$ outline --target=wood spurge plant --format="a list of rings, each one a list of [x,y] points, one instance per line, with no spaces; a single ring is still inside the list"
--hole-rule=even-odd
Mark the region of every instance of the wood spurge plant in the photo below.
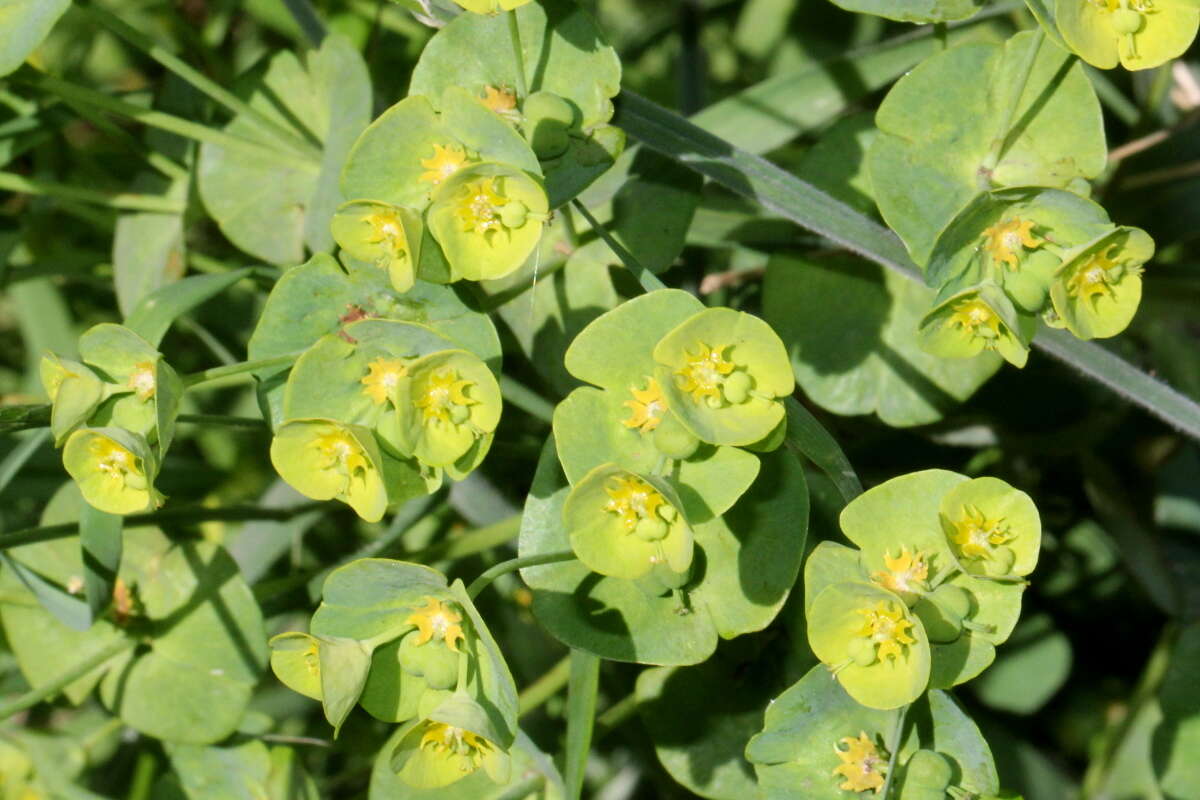
[[[1200,359],[1195,235],[1200,69],[1190,50],[1200,24],[1197,0],[850,0],[635,3],[628,0],[0,0],[0,638],[0,800],[553,800],[702,797],[717,800],[1187,800],[1200,797],[1200,594]]]

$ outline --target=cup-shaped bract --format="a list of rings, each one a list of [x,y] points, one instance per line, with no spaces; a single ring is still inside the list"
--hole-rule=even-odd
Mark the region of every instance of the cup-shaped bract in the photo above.
[[[40,362],[41,383],[52,401],[51,418],[51,429],[56,445],[61,445],[68,435],[79,426],[84,425],[103,399],[105,388],[103,381],[88,367],[81,363],[48,353]]]
[[[410,208],[369,200],[356,200],[345,203],[339,207],[331,222],[331,234],[341,248],[355,258],[372,263],[387,273],[392,286],[398,292],[407,292],[415,282],[417,267],[420,262],[420,251],[423,229],[420,213]]]
[[[457,4],[468,11],[480,14],[495,14],[504,11],[510,11],[526,4],[532,0],[452,0]]]
[[[572,549],[583,564],[597,573],[617,578],[634,580],[648,574],[658,565],[665,565],[672,573],[685,573],[692,564],[694,543],[692,529],[679,510],[681,505],[665,482],[652,477],[637,475],[610,463],[595,468],[576,484],[565,501],[562,513]]]
[[[271,650],[270,663],[272,670],[280,681],[289,688],[298,693],[318,701],[323,699],[321,682],[320,643],[317,637],[301,632],[285,632],[275,636],[268,642]]]
[[[79,428],[68,437],[63,452],[63,462],[66,469],[78,485],[86,501],[95,508],[113,514],[123,515],[153,510],[161,504],[164,498],[154,487],[153,483],[158,471],[158,462],[145,438],[120,428]]]
[[[410,723],[407,732],[402,735],[391,756],[391,766],[404,782],[415,789],[434,789],[450,785],[482,768],[495,783],[505,783],[510,777],[510,761],[508,753],[497,743],[499,739],[484,709],[468,695],[462,692],[456,692],[444,700],[424,718]]]
[[[912,614],[899,596],[875,585],[858,582],[840,582],[826,587],[814,599],[807,613],[809,643],[816,657],[830,667],[848,694],[861,704],[872,708],[891,709],[910,703],[924,692],[929,682],[931,661],[930,646],[920,620]]]
[[[1200,23],[1200,8],[1188,0],[1056,0],[1055,11],[1057,26],[1067,45],[1085,61],[1097,67],[1108,69],[1120,64],[1128,70],[1152,69],[1184,53],[1195,37]]]
[[[986,351],[995,351],[1016,367],[1023,367],[1028,357],[1028,343],[1032,336],[1035,321],[1032,316],[1021,315],[1001,288],[993,283],[986,283],[957,293],[937,304],[920,322],[918,333],[920,346],[929,353],[944,358],[970,358]]]
[[[395,429],[385,419],[380,426],[381,434],[404,455],[414,457],[427,466],[454,468],[457,474],[469,472],[483,459],[501,415],[502,400],[498,382],[484,362],[473,354],[463,350],[444,350],[415,359],[407,364],[407,373],[398,379],[393,392]]]
[[[973,575],[1002,578],[1025,576],[1032,572],[1038,560],[1041,538],[1041,525],[1038,510],[1029,496],[997,478],[981,477],[957,485],[944,495],[940,504],[940,519],[951,551],[965,571]]]
[[[548,218],[548,199],[540,180],[516,167],[493,163],[482,163],[460,169],[438,186],[433,195],[427,218],[430,231],[444,252],[453,277],[474,280],[484,280],[504,277],[519,268],[536,248]]]
[[[273,438],[270,449],[271,460],[281,477],[301,494],[316,500],[337,499],[351,506],[360,517],[369,522],[380,520],[388,504],[388,497],[382,473],[380,450],[371,431],[361,426],[347,425],[329,419],[300,419],[289,421],[280,427]]]
[[[1099,241],[1078,249],[1065,258],[1049,293],[1055,313],[1069,331],[1081,339],[1104,338],[1116,335],[1126,328],[1136,313],[1142,294],[1141,266],[1153,256],[1155,247],[1152,239],[1139,228],[1122,227],[1103,237]]]
[[[657,365],[655,377],[671,409],[685,426],[702,441],[720,445],[752,445],[768,437],[784,419],[782,399],[794,391],[794,376],[785,346],[768,324],[752,315],[726,308],[713,308],[699,312],[667,333],[654,348],[653,356]]]

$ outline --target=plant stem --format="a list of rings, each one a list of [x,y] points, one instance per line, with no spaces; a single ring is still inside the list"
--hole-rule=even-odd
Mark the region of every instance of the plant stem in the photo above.
[[[128,193],[110,193],[69,185],[31,179],[9,172],[0,172],[0,189],[20,193],[76,200],[117,209],[155,212],[169,214],[181,214],[185,208],[181,201],[164,196]]]
[[[501,375],[499,381],[502,394],[505,400],[528,413],[532,416],[546,423],[552,422],[555,406],[530,389],[506,375]]]
[[[516,558],[499,563],[484,572],[470,584],[467,590],[469,596],[473,599],[485,588],[498,577],[524,568],[529,567],[575,560],[576,556],[573,551],[567,550],[543,554]]]
[[[516,64],[516,91],[523,108],[524,102],[528,96],[528,90],[522,42],[519,27],[519,21],[515,10],[506,11],[510,36]]]
[[[522,717],[535,710],[560,691],[568,683],[571,667],[571,659],[569,655],[561,660],[548,671],[524,689],[518,697],[518,716]]]
[[[1044,30],[1039,26],[1033,36],[1023,58],[1000,125],[996,136],[987,155],[982,162],[980,169],[981,180],[985,177],[989,179],[992,172],[1007,149],[1011,145],[1012,127],[1023,96],[1045,36]]]
[[[46,74],[23,70],[14,76],[13,80],[56,95],[68,102],[77,102],[197,141],[233,150],[239,150],[258,159],[295,168],[297,163],[294,155],[251,140],[159,111],[136,105],[110,96],[104,93],[70,83]],[[319,165],[306,164],[315,171]]]
[[[585,774],[585,769],[594,733],[598,688],[600,657],[588,652],[572,649],[569,655],[570,664],[567,709],[567,727],[565,749],[564,780],[567,800],[577,800],[581,797]]]
[[[322,160],[321,148],[312,141],[306,141],[295,131],[266,116],[263,112],[241,99],[186,63],[148,36],[140,32],[111,12],[96,3],[77,7],[85,14],[222,106],[233,113],[247,117],[275,138],[281,139],[299,154],[317,163]]]
[[[301,514],[323,507],[324,503],[314,502],[283,509],[272,509],[253,506],[233,506],[222,508],[180,508],[126,516],[124,522],[126,528],[165,523],[183,524],[196,522],[269,520],[286,521]],[[79,528],[78,521],[15,531],[11,533],[0,535],[0,551],[30,544],[70,537],[76,534]]]
[[[122,636],[84,660],[72,665],[46,683],[0,706],[0,721],[5,720],[17,713],[30,708],[38,703],[55,695],[65,687],[88,674],[115,656],[135,646],[138,642],[132,638]]]
[[[890,800],[891,788],[895,782],[894,780],[905,720],[910,705],[904,705],[898,710],[898,714],[892,735],[888,743],[890,754],[885,782],[880,793],[880,800]]]
[[[638,261],[636,257],[619,243],[596,219],[579,200],[575,199],[571,202],[594,230],[639,282],[646,292],[666,288],[660,279]]]
[[[638,701],[635,693],[631,693],[624,698],[611,706],[598,716],[596,720],[594,740],[598,741],[617,728],[636,712]]]
[[[303,33],[313,47],[319,47],[327,33],[325,26],[308,0],[282,0]]]
[[[284,366],[292,364],[296,359],[297,355],[286,355],[262,359],[247,361],[225,366],[217,367],[183,376],[183,381],[185,388],[190,389],[202,384],[228,377],[252,373],[258,370],[278,366]]]
[[[210,414],[180,414],[177,418],[177,422],[184,423],[221,425],[230,427],[234,427],[258,429],[266,427],[266,421],[260,418]]]

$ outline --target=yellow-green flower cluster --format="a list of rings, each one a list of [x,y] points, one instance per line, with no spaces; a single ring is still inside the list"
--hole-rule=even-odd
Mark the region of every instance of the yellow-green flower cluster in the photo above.
[[[1051,327],[1064,327],[1081,339],[1112,337],[1128,327],[1140,303],[1142,265],[1154,255],[1154,242],[1140,229],[1112,224],[1101,206],[1070,192],[1054,189],[1015,189],[982,193],[939,237],[926,272],[927,280],[940,290],[933,307],[919,323],[920,345],[933,354],[950,358],[969,357],[992,351],[1019,367],[1025,364],[1039,314]]]
[[[1057,28],[1068,46],[1085,61],[1097,67],[1108,69],[1120,65],[1129,70],[1141,70],[1156,67],[1183,54],[1195,38],[1200,22],[1200,7],[1189,0],[1058,0],[1054,5]]]
[[[40,368],[42,383],[52,402],[51,428],[56,444],[63,448],[64,465],[79,486],[85,499],[95,508],[112,514],[129,514],[155,509],[164,499],[154,487],[155,476],[171,440],[183,385],[179,378],[154,347],[131,330],[105,322],[86,331],[79,341],[80,361],[49,355],[43,357]]]
[[[811,555],[805,570],[808,635],[814,654],[831,669],[850,696],[865,706],[887,710],[912,702],[931,686],[943,689],[977,675],[994,658],[994,647],[1008,636],[1019,614],[1023,577],[1034,569],[1040,545],[1040,520],[1030,497],[996,478],[969,479],[951,472],[931,470],[890,480],[855,499],[843,511],[840,526],[859,551],[831,542],[822,542]]]
[[[433,100],[441,105],[436,111],[429,98],[412,95],[385,112],[363,135],[351,153],[342,180],[343,195],[352,198],[339,208],[331,223],[331,234],[346,254],[385,269],[396,291],[409,291],[417,277],[438,282],[502,278],[520,267],[535,250],[550,215],[538,160],[528,145],[499,114],[507,109],[506,94],[495,93],[495,111],[463,90],[454,89]],[[493,2],[463,4],[480,14],[498,10]],[[504,8],[515,5],[505,0]]]
[[[445,473],[458,480],[475,468],[485,457],[500,417],[502,403],[497,379],[477,355],[460,348],[421,325],[385,320],[363,320],[346,325],[340,332],[323,337],[298,359],[289,376],[285,392],[283,424],[277,430],[271,446],[271,459],[280,475],[301,493],[318,500],[336,499],[349,504],[364,520],[379,521],[388,506],[437,489]]]
[[[497,783],[507,782],[515,718],[515,686],[459,581],[447,588],[444,577],[424,566],[380,559],[361,559],[332,573],[323,590],[324,601],[312,618],[311,633],[288,632],[271,639],[271,666],[277,677],[294,691],[321,702],[328,720],[338,731],[356,704],[381,721],[404,724],[395,736],[391,764],[403,782],[419,790],[446,786],[482,768]]]
[[[650,573],[671,589],[686,583],[693,556],[693,537],[682,493],[703,495],[710,515],[724,513],[755,478],[758,459],[738,447],[771,450],[781,442],[784,413],[782,401],[795,387],[785,346],[767,324],[748,314],[723,308],[705,309],[692,296],[674,290],[662,290],[639,297],[598,318],[576,338],[565,359],[571,373],[603,389],[578,389],[555,411],[554,428],[559,455],[573,488],[564,505],[564,519],[574,552],[592,570],[615,578],[638,579]],[[724,482],[714,490],[707,485]]]

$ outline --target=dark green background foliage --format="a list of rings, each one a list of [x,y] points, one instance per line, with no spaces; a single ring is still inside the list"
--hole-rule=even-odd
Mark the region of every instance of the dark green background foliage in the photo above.
[[[906,473],[935,469],[1000,478],[1032,497],[1042,517],[1041,556],[1021,599],[1020,621],[976,679],[917,699],[897,752],[934,748],[954,760],[957,785],[1037,800],[1187,800],[1200,797],[1200,67],[1193,50],[1146,71],[1097,70],[1065,51],[1049,3],[789,0],[534,0],[514,17],[541,90],[570,99],[569,114],[529,140],[467,98],[516,75],[505,16],[463,18],[433,37],[460,9],[446,0],[11,0],[0,3],[0,769],[0,800],[308,800],[312,798],[706,798],[871,797],[837,790],[826,762],[845,725],[893,727],[903,713],[859,707],[810,653],[801,563],[821,541],[848,545],[837,515],[855,494]],[[691,572],[626,580],[597,574],[575,558],[562,510],[573,487],[603,461],[650,476],[658,451],[589,423],[626,410],[604,378],[630,368],[620,347],[651,347],[677,324],[646,317],[575,339],[596,317],[662,284],[674,289],[680,318],[723,305],[762,317],[782,339],[798,389],[787,405],[787,434],[739,448],[707,444],[659,489],[682,510],[696,547]],[[380,522],[365,522],[343,503],[311,501],[279,477],[268,454],[277,427],[344,403],[320,396],[322,382],[387,338],[416,330],[415,357],[453,348],[499,382],[504,414],[457,462],[431,466],[384,448],[390,507]],[[1011,313],[1029,361],[1019,370],[990,350],[970,359],[938,357],[917,338],[931,308],[980,284],[971,227],[1032,185],[1085,208],[1090,247],[1118,226],[1140,226],[1156,243],[1132,324],[1100,345],[1035,322],[1063,293],[1002,278],[1004,292],[1033,301]],[[464,281],[464,250],[442,244],[409,154],[409,116],[379,116],[412,93],[431,99],[411,114],[543,182],[552,212],[533,252],[495,280]],[[511,745],[512,776],[502,787],[478,771],[445,789],[410,789],[392,769],[391,753],[404,742],[415,694],[435,678],[404,673],[404,640],[359,645],[388,625],[413,636],[406,614],[429,591],[463,611],[475,675],[460,678],[495,739]],[[165,505],[123,518],[88,507],[53,445],[77,425],[129,427],[118,402],[97,397],[51,414],[39,366],[48,352],[101,371],[113,353],[80,334],[113,321],[136,331],[162,389],[140,432],[150,462]],[[344,200],[404,203],[417,249],[412,290],[336,245],[328,223]],[[279,682],[304,656],[270,651],[267,638],[296,630],[322,637],[325,708]],[[350,381],[351,424],[372,442],[379,415]],[[381,562],[362,561],[325,584],[334,569],[370,557],[422,563],[398,590]],[[544,559],[532,568],[471,582],[517,555]],[[309,349],[308,366],[288,385],[292,358]]]

